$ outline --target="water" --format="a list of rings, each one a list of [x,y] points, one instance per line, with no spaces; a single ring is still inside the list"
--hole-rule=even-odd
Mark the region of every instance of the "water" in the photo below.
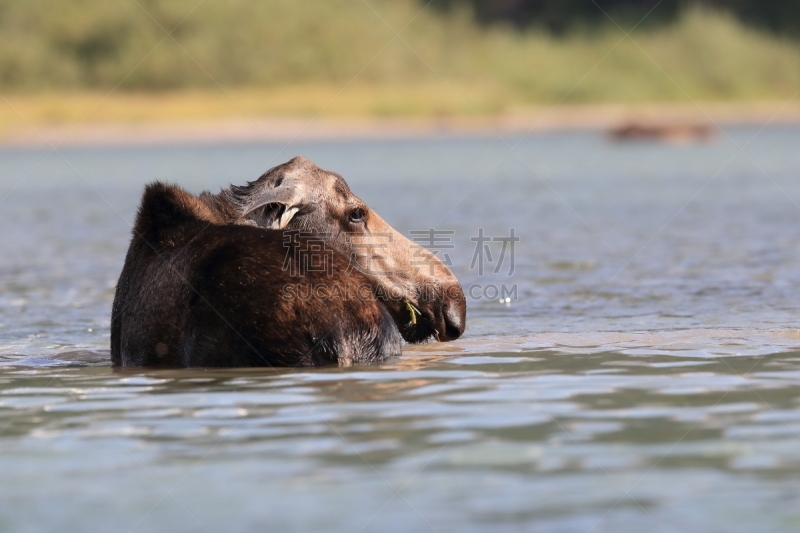
[[[2,151],[0,161],[0,355],[0,531],[457,531],[652,532],[703,531],[797,531],[800,526],[800,265],[800,128],[734,128],[709,145],[613,144],[596,132],[552,134],[502,140],[447,138],[397,142],[295,143],[284,153],[272,144],[143,148]],[[401,232],[434,228],[454,231],[447,253],[458,276],[475,297],[469,300],[467,333],[459,342],[408,347],[402,357],[376,366],[285,370],[258,369],[141,371],[111,369],[108,359],[110,307],[142,184],[155,178],[177,182],[195,192],[246,180],[298,153],[346,176],[355,192]],[[512,273],[508,254],[495,274],[502,242],[489,242],[494,262],[470,268],[480,227],[488,237],[518,236]],[[492,287],[514,296],[502,303]]]

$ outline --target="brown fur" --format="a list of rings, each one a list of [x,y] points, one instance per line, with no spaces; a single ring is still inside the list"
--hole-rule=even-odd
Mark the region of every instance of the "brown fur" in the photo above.
[[[400,353],[401,339],[387,310],[368,290],[369,281],[357,272],[346,276],[347,259],[336,253],[333,257],[333,276],[300,268],[301,277],[291,280],[283,266],[288,253],[284,243],[284,232],[244,226],[220,224],[221,218],[203,202],[177,187],[156,183],[146,188],[134,229],[134,235],[117,288],[112,314],[111,343],[113,364],[128,366],[288,366],[375,361]],[[354,298],[312,299],[286,298],[284,287],[289,283],[337,286]]]
[[[193,365],[314,364],[375,360],[400,352],[398,333],[408,342],[421,342],[431,337],[441,341],[455,340],[465,331],[466,301],[458,280],[434,254],[403,237],[351,192],[342,176],[319,168],[305,158],[295,158],[266,172],[258,180],[213,194],[206,192],[197,197],[175,186],[156,183],[145,189],[112,311],[111,352],[115,365]],[[284,262],[287,253],[284,240],[287,231],[308,233],[324,241],[326,249],[334,254],[330,275],[304,271],[299,274],[303,285],[335,287],[332,296],[278,301],[286,292],[285,287],[298,284],[288,275],[302,266]],[[353,291],[360,291],[356,301],[340,297],[343,291],[353,298]],[[312,243],[308,235],[297,242]]]

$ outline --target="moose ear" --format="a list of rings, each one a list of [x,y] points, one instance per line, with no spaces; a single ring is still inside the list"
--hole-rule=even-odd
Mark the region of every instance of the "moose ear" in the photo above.
[[[299,209],[298,207],[289,207],[285,204],[279,203],[271,203],[255,208],[243,217],[242,223],[246,224],[250,224],[269,229],[285,229],[288,224]]]
[[[262,190],[258,196],[251,201],[247,203],[240,218],[240,223],[271,229],[285,229],[289,223],[298,211],[302,202],[299,187],[294,179],[279,179],[274,182],[264,184],[267,190]]]

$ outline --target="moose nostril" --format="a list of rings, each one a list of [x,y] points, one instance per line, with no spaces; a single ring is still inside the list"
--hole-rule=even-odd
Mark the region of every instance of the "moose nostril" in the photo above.
[[[465,306],[465,302],[459,301],[454,302],[449,302],[444,305],[444,310],[445,334],[447,340],[454,340],[458,338],[463,334],[465,327],[465,317],[466,311]]]
[[[462,329],[457,326],[452,324],[449,321],[446,325],[446,335],[448,340],[454,340],[460,337],[461,333],[462,333]]]

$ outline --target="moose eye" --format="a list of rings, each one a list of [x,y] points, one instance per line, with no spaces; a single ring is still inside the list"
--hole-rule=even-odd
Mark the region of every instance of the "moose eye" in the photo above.
[[[354,208],[356,209],[351,210],[349,214],[349,220],[355,223],[363,221],[363,219],[365,214],[363,209],[359,208]]]

